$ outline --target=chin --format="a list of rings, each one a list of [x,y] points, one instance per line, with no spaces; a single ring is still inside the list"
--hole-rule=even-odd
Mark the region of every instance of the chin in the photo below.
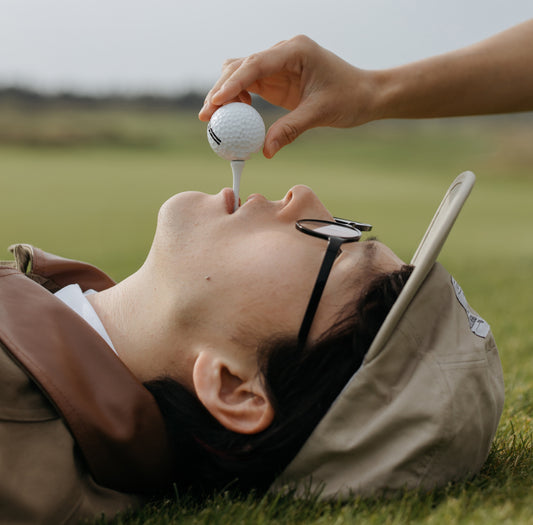
[[[163,223],[169,221],[173,221],[177,218],[182,217],[186,219],[194,216],[194,212],[198,210],[202,203],[208,196],[207,194],[195,191],[188,191],[175,194],[163,203],[158,212],[158,223]]]

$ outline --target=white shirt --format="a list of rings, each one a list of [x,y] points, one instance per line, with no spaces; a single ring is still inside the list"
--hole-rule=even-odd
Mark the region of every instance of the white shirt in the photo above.
[[[84,294],[78,284],[71,284],[61,289],[54,294],[81,317],[104,339],[114,352],[118,355],[106,330],[96,312],[88,300],[86,296],[96,293],[95,290],[87,290]]]

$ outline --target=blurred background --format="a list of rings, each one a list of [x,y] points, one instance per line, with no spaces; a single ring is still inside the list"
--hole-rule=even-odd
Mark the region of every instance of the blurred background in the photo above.
[[[258,51],[302,32],[352,63],[365,68],[389,67],[467,45],[532,17],[531,0],[445,0],[421,2],[413,0],[273,1],[261,4],[237,0],[200,2],[100,0],[85,2],[70,0],[0,0],[0,185],[2,200],[0,208],[0,258],[8,258],[7,245],[23,241],[62,255],[90,261],[120,280],[139,267],[150,247],[158,208],[173,193],[193,189],[213,193],[232,183],[230,165],[212,153],[206,138],[206,125],[196,118],[207,90],[216,79],[224,59]],[[320,129],[309,132],[270,161],[257,154],[245,166],[241,197],[258,191],[274,199],[281,198],[292,184],[310,184],[333,213],[374,224],[376,235],[405,259],[409,260],[446,188],[458,173],[472,169],[479,180],[440,259],[461,283],[472,305],[489,319],[504,351],[509,391],[521,397],[533,381],[530,355],[533,339],[529,326],[532,309],[530,278],[533,271],[533,116],[527,114],[441,120],[376,122],[353,130]],[[269,126],[280,114],[256,98],[255,103]]]

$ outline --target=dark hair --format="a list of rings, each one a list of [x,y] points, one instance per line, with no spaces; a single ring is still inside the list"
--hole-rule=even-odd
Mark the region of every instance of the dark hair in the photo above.
[[[258,351],[258,363],[275,415],[272,424],[263,432],[253,435],[238,434],[225,428],[209,413],[195,395],[177,382],[169,378],[156,379],[145,383],[146,388],[153,394],[162,412],[175,453],[175,481],[178,488],[201,491],[223,488],[232,482],[237,489],[266,489],[296,454],[350,378],[361,365],[368,348],[412,271],[412,266],[403,266],[399,271],[377,275],[354,302],[349,315],[340,320],[317,341],[300,350],[296,339],[277,339],[264,344]]]

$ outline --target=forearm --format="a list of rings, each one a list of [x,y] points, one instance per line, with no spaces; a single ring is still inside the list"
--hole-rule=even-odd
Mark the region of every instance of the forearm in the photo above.
[[[474,45],[452,52],[391,69],[372,72],[375,88],[375,96],[372,106],[372,120],[390,118],[425,118],[524,111],[533,110],[533,19]]]

